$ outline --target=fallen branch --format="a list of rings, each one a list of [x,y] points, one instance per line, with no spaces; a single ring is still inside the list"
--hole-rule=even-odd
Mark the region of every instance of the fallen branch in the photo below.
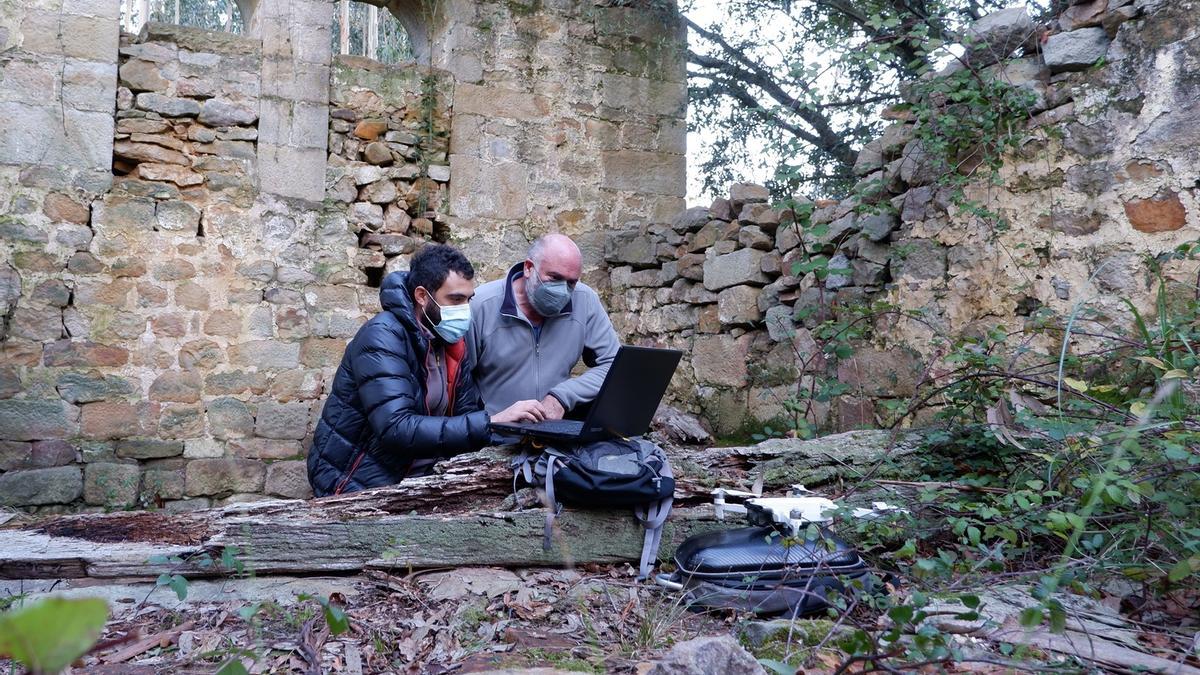
[[[165,647],[177,640],[180,634],[190,629],[195,625],[194,621],[189,620],[172,629],[167,630],[142,638],[122,649],[102,657],[103,662],[109,664],[122,663],[140,655],[155,647]]]

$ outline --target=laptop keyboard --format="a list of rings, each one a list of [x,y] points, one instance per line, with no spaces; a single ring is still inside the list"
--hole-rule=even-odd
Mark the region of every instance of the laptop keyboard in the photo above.
[[[583,423],[579,421],[569,420],[547,420],[537,423],[530,423],[518,425],[524,428],[535,429],[541,432],[545,432],[569,435],[577,435],[582,431]]]

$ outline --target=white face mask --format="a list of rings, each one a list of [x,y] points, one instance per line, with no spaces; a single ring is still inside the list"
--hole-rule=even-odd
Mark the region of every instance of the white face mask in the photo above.
[[[433,329],[439,336],[449,344],[454,344],[463,338],[470,328],[471,322],[471,314],[470,305],[465,303],[460,305],[442,306],[430,295],[429,300],[439,308],[441,320]]]

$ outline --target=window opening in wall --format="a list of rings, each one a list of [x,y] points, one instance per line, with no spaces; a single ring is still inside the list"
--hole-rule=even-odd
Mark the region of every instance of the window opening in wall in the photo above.
[[[130,33],[137,33],[147,21],[173,24],[238,34],[244,33],[245,24],[239,4],[234,0],[121,0],[120,7],[122,29]]]
[[[332,33],[332,51],[337,54],[360,55],[385,63],[400,63],[414,60],[415,50],[408,31],[388,9],[371,4],[349,0],[338,0],[334,14],[334,23]]]

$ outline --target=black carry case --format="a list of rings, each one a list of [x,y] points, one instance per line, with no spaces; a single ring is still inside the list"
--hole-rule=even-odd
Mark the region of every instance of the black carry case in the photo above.
[[[855,551],[825,528],[818,528],[819,537],[803,540],[786,538],[776,526],[754,526],[697,535],[684,541],[677,550],[673,559],[678,569],[673,575],[657,575],[659,585],[684,592],[685,599],[692,607],[736,609],[763,614],[785,614],[793,617],[820,611],[828,607],[828,597],[834,592],[844,594],[872,583],[873,578],[868,567]]]

